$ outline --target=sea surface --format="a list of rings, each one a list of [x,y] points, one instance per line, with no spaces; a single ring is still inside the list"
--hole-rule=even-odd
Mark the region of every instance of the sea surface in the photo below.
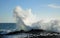
[[[53,36],[45,35],[50,33],[44,32],[44,33],[42,32],[42,33],[37,33],[37,34],[30,34],[30,33],[19,33],[19,34],[13,34],[13,35],[10,34],[10,35],[5,35],[10,32],[8,30],[10,30],[12,33],[14,29],[16,29],[16,23],[0,23],[0,38],[60,38],[60,35],[52,35]],[[8,32],[7,32],[8,31]],[[2,35],[1,35],[2,34]]]
[[[0,23],[0,29],[5,30],[3,29],[8,30],[16,29],[16,23]]]

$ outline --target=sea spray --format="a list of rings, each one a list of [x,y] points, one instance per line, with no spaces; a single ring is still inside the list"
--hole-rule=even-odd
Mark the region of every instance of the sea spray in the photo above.
[[[31,29],[29,26],[33,23],[33,19],[32,18],[33,18],[33,15],[31,14],[31,10],[30,9],[25,11],[21,7],[18,6],[14,10],[15,19],[16,19],[17,30],[24,30],[24,31],[27,31]],[[29,28],[28,28],[29,27]],[[30,29],[29,29],[30,28]]]
[[[31,9],[25,10],[24,10],[19,6],[17,6],[14,10],[15,19],[16,19],[17,30],[21,30],[28,31],[32,29],[41,29],[49,31],[60,32],[60,20],[56,19],[44,19],[43,21],[43,19],[39,21],[38,22],[37,17],[35,17],[32,13]]]

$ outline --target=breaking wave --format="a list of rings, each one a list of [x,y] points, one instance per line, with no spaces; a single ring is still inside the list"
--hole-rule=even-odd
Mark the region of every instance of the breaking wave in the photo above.
[[[37,20],[37,17],[33,14],[32,13],[31,9],[27,9],[25,10],[23,9],[19,6],[18,6],[14,9],[13,13],[14,11],[14,16],[16,21],[17,29],[17,30],[21,30],[28,31],[32,29],[41,29],[45,30],[50,31],[60,32],[60,20],[56,19],[52,19],[44,20],[46,19],[42,20]]]

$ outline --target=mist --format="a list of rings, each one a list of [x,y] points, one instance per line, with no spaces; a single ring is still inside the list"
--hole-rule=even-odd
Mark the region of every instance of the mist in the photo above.
[[[32,29],[41,29],[49,31],[60,32],[60,20],[56,19],[52,19],[44,20],[46,19],[42,20],[44,19],[38,20],[37,17],[32,13],[32,9],[31,8],[29,9],[24,9],[26,10],[23,9],[19,6],[18,6],[13,10],[14,14],[14,17],[16,21],[16,24],[17,28],[16,26],[17,30],[21,30],[28,31]]]

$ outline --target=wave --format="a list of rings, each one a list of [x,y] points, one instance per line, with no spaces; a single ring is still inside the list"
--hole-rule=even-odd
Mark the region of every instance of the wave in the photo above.
[[[60,20],[56,19],[52,19],[44,20],[46,19],[42,20],[37,20],[37,17],[33,14],[32,13],[31,9],[24,10],[19,6],[18,6],[14,9],[13,13],[14,11],[14,17],[16,21],[17,29],[17,30],[21,30],[28,31],[32,29],[41,29],[45,30],[50,31],[60,32]]]

